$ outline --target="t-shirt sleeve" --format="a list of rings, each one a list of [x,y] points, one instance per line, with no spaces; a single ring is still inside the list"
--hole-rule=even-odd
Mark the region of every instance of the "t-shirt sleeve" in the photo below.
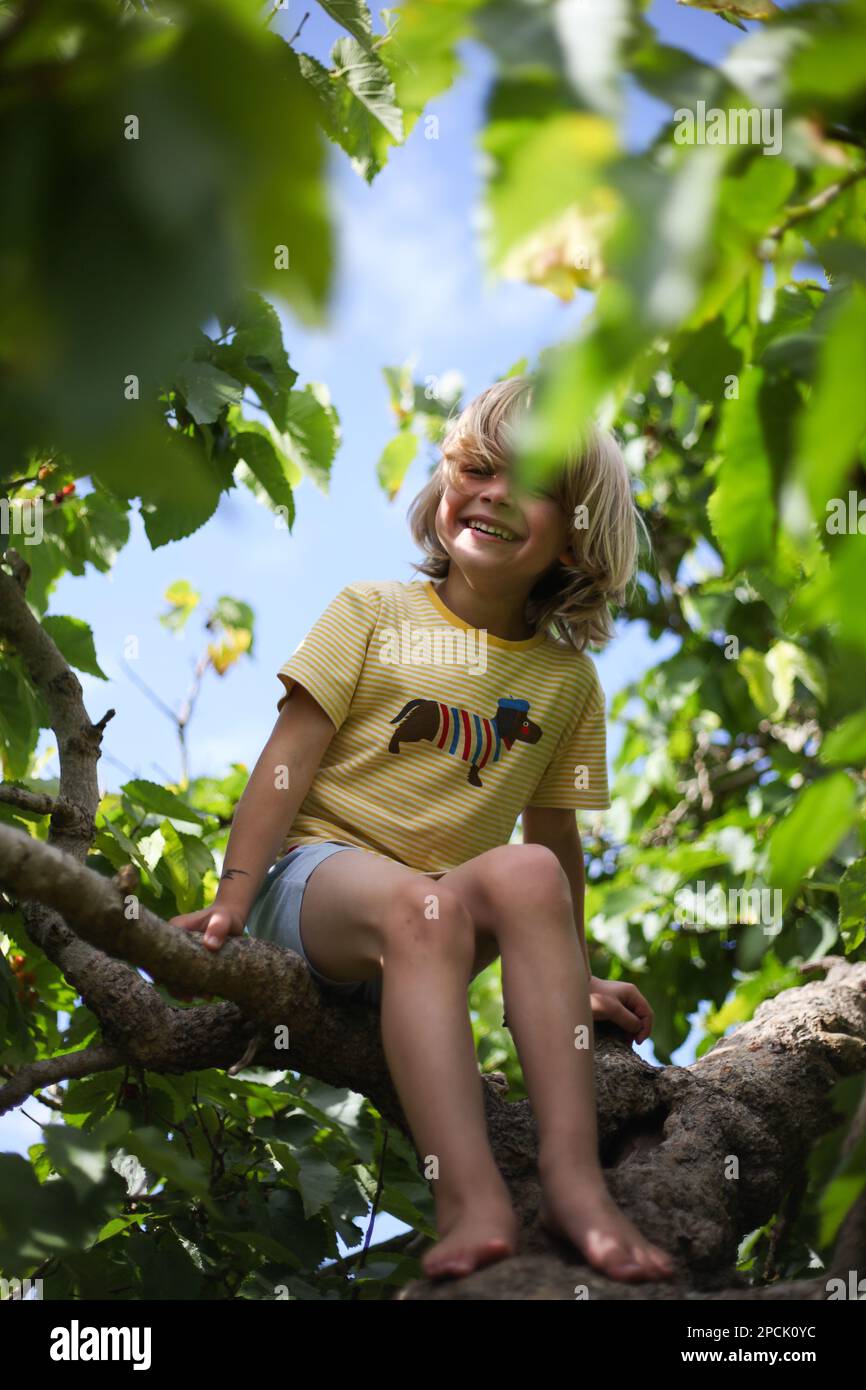
[[[296,682],[305,687],[339,729],[346,717],[365,661],[370,640],[377,625],[381,600],[379,594],[370,587],[354,584],[345,587],[337,594],[277,673],[286,688],[276,704],[279,712]]]
[[[531,807],[605,809],[611,806],[607,779],[605,697],[594,664],[590,664],[592,679],[589,693],[572,725],[565,730],[549,763],[528,802]]]

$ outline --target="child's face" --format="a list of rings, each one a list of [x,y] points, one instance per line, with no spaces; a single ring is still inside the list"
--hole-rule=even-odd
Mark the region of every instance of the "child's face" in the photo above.
[[[476,575],[485,573],[506,575],[509,588],[525,585],[527,593],[538,577],[545,573],[557,559],[572,566],[575,562],[570,549],[571,523],[558,500],[543,490],[518,492],[512,483],[509,465],[503,464],[494,470],[487,466],[467,463],[459,467],[454,483],[446,485],[436,516],[436,531],[446,551],[463,572]],[[506,539],[472,528],[468,523],[473,520],[484,522],[504,530],[511,538]]]

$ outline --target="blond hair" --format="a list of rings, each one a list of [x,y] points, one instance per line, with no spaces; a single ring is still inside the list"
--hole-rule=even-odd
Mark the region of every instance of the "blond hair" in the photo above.
[[[536,632],[546,627],[552,637],[581,651],[590,645],[602,648],[615,634],[608,604],[623,602],[635,574],[641,527],[650,550],[651,544],[644,521],[634,503],[629,472],[617,442],[611,433],[591,424],[554,474],[543,483],[570,519],[576,517],[578,508],[585,506],[590,525],[572,528],[570,548],[574,563],[565,566],[559,559],[536,582],[526,601],[525,617]],[[437,580],[446,577],[451,559],[435,532],[435,518],[445,485],[454,481],[459,466],[496,466],[509,459],[520,415],[531,410],[536,380],[530,376],[514,376],[498,381],[478,395],[447,425],[441,446],[442,457],[428,482],[415,497],[406,512],[412,537],[425,556],[421,563],[412,562],[414,569]]]

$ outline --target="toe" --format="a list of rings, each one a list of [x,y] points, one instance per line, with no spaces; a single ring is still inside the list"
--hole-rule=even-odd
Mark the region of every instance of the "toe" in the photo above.
[[[661,1274],[665,1277],[670,1277],[674,1271],[673,1263],[669,1255],[665,1252],[656,1250],[653,1253],[655,1263]]]
[[[624,1262],[620,1261],[613,1261],[609,1268],[609,1272],[613,1278],[625,1281],[639,1281],[644,1272],[639,1264],[629,1261]]]

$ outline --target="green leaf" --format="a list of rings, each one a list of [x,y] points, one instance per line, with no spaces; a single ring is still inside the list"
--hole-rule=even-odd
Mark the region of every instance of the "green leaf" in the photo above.
[[[418,439],[416,434],[410,430],[403,430],[390,439],[383,450],[377,465],[376,475],[379,483],[389,500],[392,500],[401,487],[407,471],[417,453],[418,447]]]
[[[98,451],[94,464],[94,472],[103,485],[119,496],[129,499],[139,497],[147,536],[153,549],[190,535],[206,522],[217,508],[225,478],[207,455],[202,441],[189,438],[142,413],[134,432],[123,439],[123,447]]]
[[[280,295],[306,324],[322,323],[329,286],[333,243],[324,184],[326,145],[317,123],[317,103],[299,70],[296,56],[284,39],[266,30],[255,35],[241,34],[239,26],[208,9],[176,47],[176,67],[182,75],[185,99],[207,136],[206,153],[223,175],[222,192],[231,208],[230,226],[242,235],[242,264],[235,254],[232,283],[222,287],[221,303],[242,285],[253,284]]]
[[[290,392],[299,375],[291,366],[283,343],[280,319],[274,307],[260,295],[248,291],[221,320],[224,333],[234,328],[231,344],[209,344],[208,351],[215,364],[253,389],[278,431],[285,429]],[[233,423],[233,413],[230,409],[229,424]]]
[[[365,0],[319,0],[320,6],[339,24],[350,33],[362,48],[367,49],[371,47],[374,37],[371,14]]]
[[[188,410],[198,424],[214,422],[225,406],[240,403],[243,393],[242,383],[207,362],[190,362],[175,371],[175,384],[184,395]]]
[[[841,763],[857,766],[866,763],[866,708],[849,716],[836,728],[826,734],[818,754],[819,760],[825,763]]]
[[[784,719],[793,698],[795,678],[799,678],[821,702],[826,698],[826,678],[820,662],[795,644],[785,641],[774,643],[765,656],[751,648],[743,649],[736,665],[746,679],[753,702],[761,713],[774,720]]]
[[[106,857],[116,870],[131,861],[144,871],[156,896],[161,898],[163,889],[153,873],[154,863],[132,839],[113,821],[105,820],[104,825],[98,830],[94,839],[95,848]],[[112,848],[111,839],[115,840],[120,852]]]
[[[287,529],[292,530],[295,514],[294,498],[289,478],[284,467],[284,460],[271,441],[259,433],[244,431],[237,435],[233,442],[233,452],[238,462],[246,464],[276,506],[287,508]]]
[[[484,12],[478,0],[451,0],[446,4],[431,5],[427,0],[406,0],[399,6],[399,20],[390,41],[378,50],[388,66],[395,84],[398,105],[402,108],[407,135],[432,97],[450,87],[460,71],[459,42],[472,36],[472,20]]]
[[[562,214],[589,195],[602,170],[618,151],[615,125],[595,113],[557,111],[530,119],[520,117],[518,89],[501,81],[493,94],[491,120],[480,138],[493,166],[487,193],[491,224],[487,256],[492,267],[499,267],[510,252],[544,224]]]
[[[857,455],[866,427],[866,392],[861,388],[866,376],[866,292],[851,286],[839,305],[820,355],[818,378],[808,410],[801,414],[798,472],[807,490],[814,515],[823,525],[826,521],[830,505],[838,495]]]
[[[49,1124],[44,1127],[42,1133],[47,1153],[56,1171],[69,1179],[71,1185],[80,1201],[85,1198],[94,1184],[101,1182],[109,1169],[109,1160],[104,1145],[96,1136],[68,1126]]]
[[[839,882],[839,927],[849,954],[860,947],[866,937],[866,859],[860,858],[848,866]]]
[[[684,50],[658,43],[654,33],[652,39],[636,49],[629,65],[632,74],[641,87],[659,100],[678,110],[684,108],[694,109],[698,100],[704,100],[708,108],[717,105],[724,83],[722,76],[717,70]]]
[[[27,1269],[44,1259],[88,1248],[108,1219],[118,1214],[123,1188],[114,1174],[98,1185],[90,1184],[83,1201],[72,1182],[63,1177],[39,1183],[29,1162],[17,1154],[2,1153],[0,1157],[0,1265],[10,1270]]]
[[[202,1196],[207,1193],[209,1185],[208,1175],[200,1162],[182,1151],[177,1141],[171,1142],[153,1126],[131,1130],[124,1139],[124,1147],[127,1153],[135,1155],[147,1170],[191,1195]]]
[[[89,625],[82,620],[66,616],[48,615],[42,618],[42,626],[54,642],[63,657],[76,669],[104,680],[109,679],[99,666],[96,655],[93,634]]]
[[[159,827],[163,837],[163,851],[160,862],[160,867],[164,865],[167,871],[169,882],[180,913],[191,912],[195,906],[200,879],[194,872],[188,860],[184,844],[170,820],[164,820]]]
[[[771,466],[765,450],[759,405],[763,376],[758,370],[750,369],[739,378],[739,398],[725,401],[719,445],[722,456],[716,487],[708,502],[707,513],[711,526],[724,554],[728,571],[732,573],[750,564],[762,564],[772,553],[776,517]]]
[[[402,114],[395,101],[395,95],[388,71],[378,57],[364,51],[361,45],[351,38],[338,41],[333,48],[332,59],[355,102],[345,108],[344,115],[350,125],[360,122],[365,124],[370,117],[381,125],[395,142],[403,140]]]
[[[679,335],[677,351],[672,363],[672,369],[675,379],[681,380],[693,391],[707,401],[716,402],[724,398],[726,387],[733,378],[739,378],[742,368],[742,353],[731,343],[723,320],[718,316],[694,332]]]
[[[559,43],[563,51],[564,64],[570,83],[583,103],[605,115],[617,118],[622,103],[620,64],[620,48],[633,31],[633,7],[629,0],[606,0],[605,5],[592,7],[591,13],[579,5],[559,4],[554,7],[553,22]]]
[[[727,220],[753,237],[764,234],[777,217],[796,184],[796,173],[791,165],[778,156],[768,157],[759,150],[744,170],[722,179],[720,189],[720,198]]]
[[[813,23],[810,39],[792,59],[787,84],[790,98],[799,104],[804,101],[807,107],[815,101],[834,104],[863,92],[866,67],[866,30],[862,0],[855,0],[854,4],[819,6],[818,24]]]
[[[161,785],[145,779],[135,779],[124,784],[121,789],[134,803],[149,812],[181,821],[202,825],[207,823],[207,818],[193,809],[177,795]]]
[[[296,1154],[285,1144],[273,1140],[269,1146],[276,1162],[287,1175],[291,1183],[301,1194],[305,1218],[316,1216],[326,1204],[333,1200],[343,1178],[338,1168],[314,1151],[309,1157],[302,1151]]]
[[[824,778],[806,787],[797,797],[791,810],[774,828],[768,842],[771,887],[781,889],[785,905],[808,872],[823,864],[850,829],[856,816],[856,802],[853,784],[845,773],[839,772]]]
[[[291,392],[286,429],[280,441],[288,457],[314,480],[325,492],[328,488],[330,471],[341,436],[338,416],[331,403],[327,387],[320,383],[309,383],[303,390]]]
[[[85,562],[90,562],[99,572],[108,572],[113,566],[118,554],[129,539],[130,529],[129,517],[124,507],[114,498],[98,487],[81,499],[78,509],[72,513],[72,522],[66,536],[66,548],[71,560],[77,560],[82,568],[72,572],[83,573]]]

